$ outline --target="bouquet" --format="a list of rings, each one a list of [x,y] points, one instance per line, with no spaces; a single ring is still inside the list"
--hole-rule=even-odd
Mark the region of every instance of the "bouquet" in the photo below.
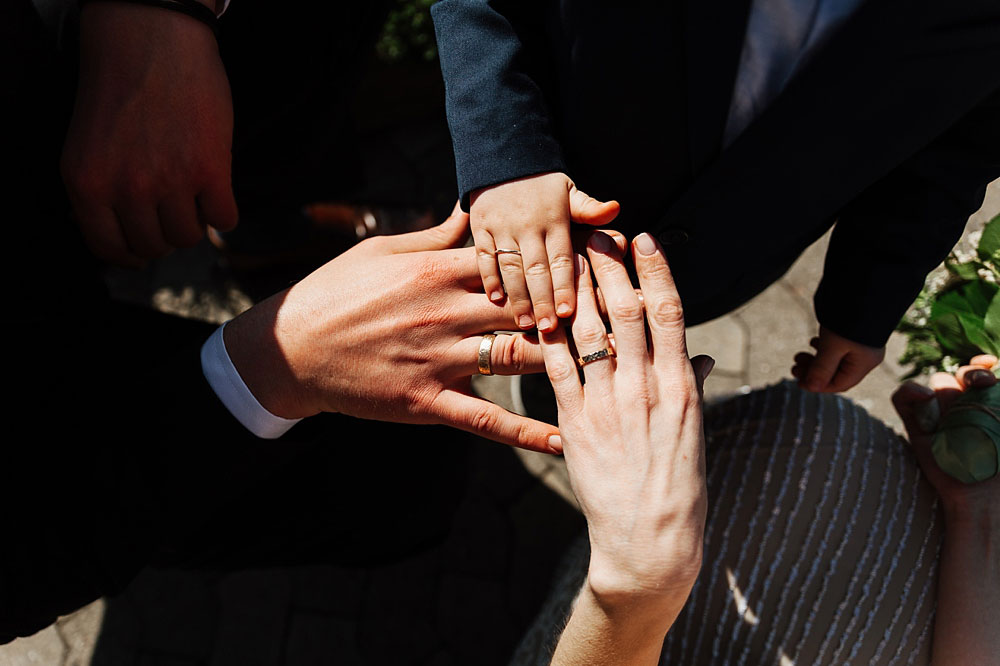
[[[897,329],[907,336],[907,346],[899,362],[914,365],[907,378],[936,371],[953,372],[975,355],[988,354],[1000,357],[1000,214],[987,223],[978,239],[975,252],[965,255],[954,252],[945,260],[944,270],[934,273]],[[932,451],[939,466],[953,477],[966,483],[981,481],[996,475],[1000,466],[1000,383],[986,389],[972,389],[962,395],[938,424],[932,444]],[[1000,363],[993,371],[1000,377]]]

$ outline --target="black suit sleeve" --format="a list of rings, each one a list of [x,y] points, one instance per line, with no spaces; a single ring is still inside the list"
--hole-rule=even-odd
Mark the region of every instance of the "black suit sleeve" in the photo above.
[[[948,131],[860,195],[841,212],[827,253],[824,275],[814,299],[818,321],[831,330],[854,341],[881,348],[923,286],[927,274],[940,263],[959,240],[969,216],[982,205],[987,184],[1000,176],[1000,91],[996,92]]]
[[[445,79],[447,117],[454,146],[460,197],[466,209],[472,190],[526,176],[551,171],[565,171],[562,151],[553,133],[545,99],[544,32],[541,3],[497,0],[443,0],[432,7],[442,70]]]

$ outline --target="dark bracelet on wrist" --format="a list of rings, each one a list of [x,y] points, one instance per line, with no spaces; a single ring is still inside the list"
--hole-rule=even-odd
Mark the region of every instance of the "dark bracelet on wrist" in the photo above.
[[[80,7],[95,1],[110,2],[121,2],[144,5],[183,13],[203,23],[209,27],[217,39],[219,25],[217,17],[213,11],[196,0],[77,0]]]

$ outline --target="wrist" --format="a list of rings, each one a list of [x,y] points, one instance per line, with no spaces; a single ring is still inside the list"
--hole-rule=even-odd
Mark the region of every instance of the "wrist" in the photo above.
[[[638,639],[659,642],[667,632],[686,601],[689,589],[682,594],[662,592],[652,593],[647,591],[621,590],[611,592],[600,582],[596,583],[589,574],[580,595],[602,612],[614,625],[628,628]]]
[[[942,498],[946,529],[950,531],[974,532],[986,535],[995,541],[1000,537],[1000,502],[995,500],[991,502],[989,498],[980,498],[972,496],[963,495],[955,498]]]
[[[224,331],[224,342],[231,361],[247,387],[261,405],[273,415],[288,419],[306,418],[320,412],[309,403],[303,384],[296,375],[297,364],[294,360],[295,340],[282,328],[281,307],[287,292],[282,292],[268,299],[229,322]]]

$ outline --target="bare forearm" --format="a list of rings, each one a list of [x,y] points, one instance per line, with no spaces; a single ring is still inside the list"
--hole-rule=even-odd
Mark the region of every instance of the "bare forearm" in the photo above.
[[[664,637],[683,606],[687,595],[682,593],[667,596],[661,599],[631,602],[601,603],[586,582],[576,601],[570,618],[559,640],[551,664],[561,666],[604,664],[611,666],[653,664],[658,662]]]
[[[1000,634],[997,630],[997,617],[1000,611],[1000,513],[997,507],[972,514],[948,515],[945,522],[946,530],[940,567],[938,587],[938,607],[934,630],[933,666],[946,666],[971,664],[1000,665]]]

